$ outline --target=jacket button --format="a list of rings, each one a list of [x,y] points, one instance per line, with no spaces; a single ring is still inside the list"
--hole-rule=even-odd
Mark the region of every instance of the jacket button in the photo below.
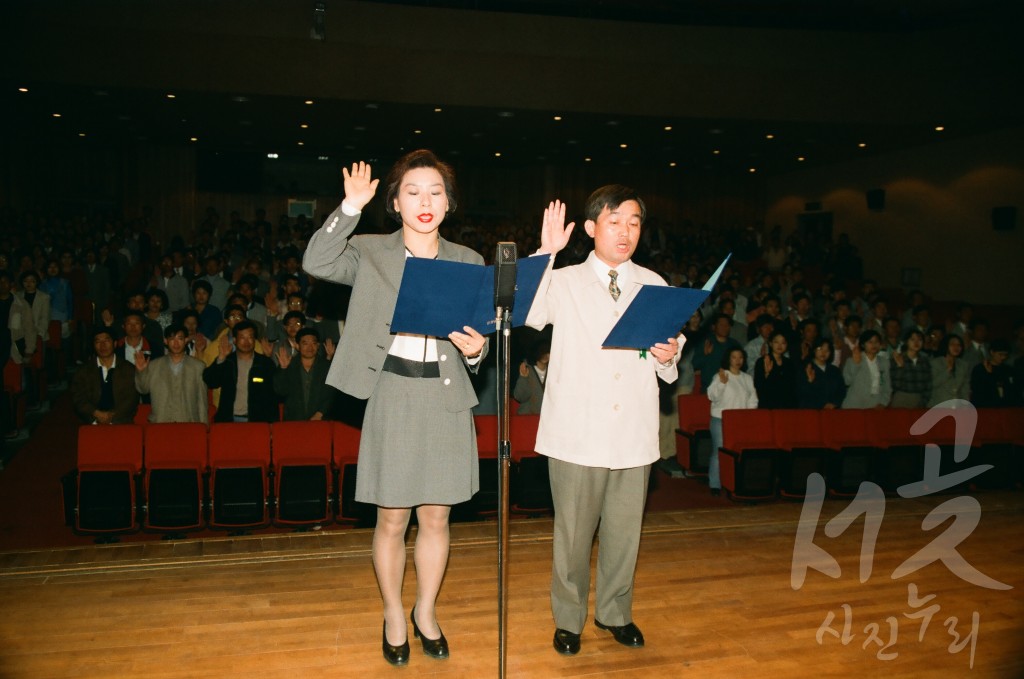
[[[446,386],[450,385],[451,380],[449,379],[451,378],[445,378],[443,384]]]
[[[441,354],[443,355],[440,355],[439,360],[443,362],[447,360],[447,356],[445,354]]]

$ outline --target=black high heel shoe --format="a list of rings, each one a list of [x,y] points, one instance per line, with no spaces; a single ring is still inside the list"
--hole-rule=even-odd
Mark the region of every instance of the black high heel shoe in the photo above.
[[[401,666],[408,663],[410,655],[410,647],[408,639],[403,644],[396,646],[390,644],[387,639],[386,634],[386,622],[385,620],[382,635],[382,650],[385,660],[392,665],[397,666]]]
[[[442,631],[440,638],[431,640],[422,635],[416,622],[415,615],[415,606],[410,617],[412,624],[414,637],[421,640],[424,653],[429,656],[438,659],[445,659],[449,657],[449,650],[447,641]]]

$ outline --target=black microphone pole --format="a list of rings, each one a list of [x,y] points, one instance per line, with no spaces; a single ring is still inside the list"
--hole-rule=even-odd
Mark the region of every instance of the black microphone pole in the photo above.
[[[517,247],[514,242],[498,242],[495,260],[495,300],[497,336],[498,370],[498,483],[499,492],[498,499],[498,588],[499,678],[504,679],[506,666],[507,616],[507,562],[509,506],[510,430],[510,401],[509,392],[511,315],[515,294]]]

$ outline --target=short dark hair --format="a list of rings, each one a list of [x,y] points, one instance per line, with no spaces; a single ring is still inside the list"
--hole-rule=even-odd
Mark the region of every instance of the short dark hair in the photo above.
[[[296,342],[300,342],[303,337],[309,336],[313,336],[316,341],[320,343],[320,338],[318,330],[315,328],[309,327],[305,327],[300,329],[295,338]]]
[[[18,278],[19,284],[23,285],[26,278],[31,277],[35,278],[38,283],[41,279],[40,275],[34,270],[30,269],[22,272]]]
[[[585,219],[595,222],[605,207],[611,211],[619,207],[622,203],[632,200],[637,202],[640,208],[640,223],[644,223],[646,216],[646,205],[637,192],[632,188],[617,184],[611,184],[599,188],[590,194],[585,205]]]
[[[877,338],[881,342],[882,340],[881,335],[875,330],[869,330],[862,332],[858,339],[858,343],[859,347],[863,350],[868,342],[873,338]]]
[[[232,312],[240,312],[245,318],[246,312],[245,308],[239,305],[235,304],[229,304],[224,308],[223,316],[226,321]]]
[[[170,324],[164,331],[163,335],[166,340],[174,336],[175,334],[180,333],[188,337],[188,332],[183,324],[175,322]]]
[[[401,182],[407,172],[414,169],[423,168],[429,168],[437,170],[443,181],[448,204],[447,209],[448,215],[456,210],[457,202],[454,168],[439,159],[432,151],[425,149],[418,149],[408,153],[397,161],[390,170],[386,178],[385,212],[401,224],[401,215],[394,209],[394,203],[401,188]]]
[[[130,317],[135,316],[139,318],[145,326],[146,319],[145,315],[141,312],[133,309],[128,309],[124,314],[122,318],[122,324],[126,322]]]
[[[826,359],[826,363],[831,363],[834,357],[834,346],[831,340],[825,337],[820,337],[814,342],[813,342],[811,347],[812,353],[817,351],[819,347],[825,344],[829,344],[829,354]]]
[[[950,333],[943,337],[938,347],[938,356],[947,356],[949,352],[949,345],[954,340],[960,342],[962,348],[964,346],[964,341],[958,334]]]
[[[255,339],[258,335],[256,325],[250,321],[245,320],[236,324],[232,329],[232,337],[237,338],[240,333],[245,330],[252,330]]]
[[[203,279],[195,279],[192,284],[191,289],[194,295],[195,290],[200,289],[204,289],[210,297],[212,296],[213,290],[212,285],[207,281]]]
[[[746,357],[746,351],[738,346],[734,346],[723,352],[723,353],[720,363],[721,368],[728,371],[730,369],[731,355],[734,351],[740,352],[743,357],[743,362],[740,368],[740,372],[746,372],[747,368]]]
[[[305,322],[305,315],[300,311],[289,311],[283,316],[282,321],[282,325],[287,325],[291,319],[296,319],[303,323]]]
[[[161,300],[161,311],[167,310],[169,307],[169,299],[166,293],[162,290],[158,288],[150,288],[145,293],[145,299],[148,303],[149,298],[156,296]]]

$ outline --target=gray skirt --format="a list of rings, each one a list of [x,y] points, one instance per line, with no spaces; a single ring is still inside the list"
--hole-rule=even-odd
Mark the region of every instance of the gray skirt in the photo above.
[[[412,378],[382,371],[375,390],[367,402],[360,443],[355,496],[356,501],[394,508],[414,507],[423,504],[453,505],[470,499],[479,489],[479,468],[475,429],[471,410],[452,413],[444,409],[441,378]]]

